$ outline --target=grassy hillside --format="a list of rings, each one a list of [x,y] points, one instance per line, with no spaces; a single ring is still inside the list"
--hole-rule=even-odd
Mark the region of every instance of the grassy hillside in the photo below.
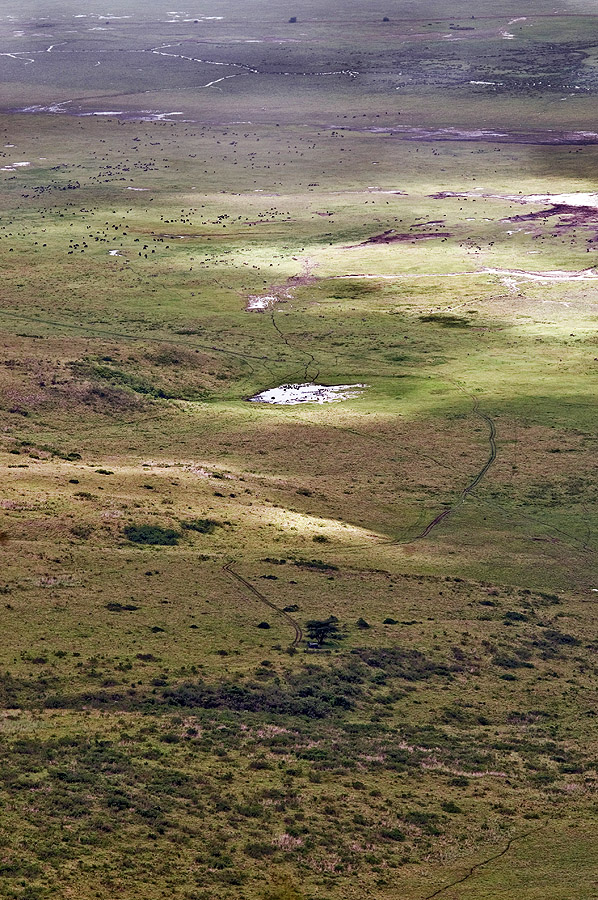
[[[159,2],[88,8],[25,0],[0,19],[0,205],[0,410],[0,555],[4,640],[0,648],[1,747],[0,883],[7,899],[328,900],[343,898],[589,900],[595,896],[596,754],[596,326],[598,306],[594,11],[589,1],[552,5],[428,3],[319,5],[223,4],[174,14]],[[364,386],[358,396],[339,402],[278,406],[247,401],[264,389],[303,382]],[[317,645],[313,620],[337,625],[337,635]]]

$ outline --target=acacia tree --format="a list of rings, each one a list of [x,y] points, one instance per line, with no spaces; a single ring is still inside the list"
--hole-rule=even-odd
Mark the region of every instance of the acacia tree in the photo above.
[[[306,624],[306,629],[310,640],[314,641],[321,645],[327,640],[338,640],[342,639],[343,635],[338,624],[338,620],[335,616],[331,615],[327,620],[309,620]]]

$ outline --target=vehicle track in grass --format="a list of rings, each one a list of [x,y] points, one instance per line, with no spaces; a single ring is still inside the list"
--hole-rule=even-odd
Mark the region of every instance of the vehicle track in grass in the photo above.
[[[301,626],[286,612],[272,602],[246,579],[232,568],[233,563],[229,562],[222,567],[223,571],[245,589],[254,595],[264,604],[272,610],[281,615],[294,630],[294,638],[290,645],[295,647],[303,640],[303,632]]]
[[[410,544],[426,537],[446,518],[459,508],[485,476],[497,457],[496,434],[496,428],[492,418],[480,410],[478,398],[473,395],[473,415],[481,419],[487,424],[489,431],[489,454],[487,460],[463,490],[457,502],[448,507],[438,514],[417,534],[409,539],[393,542],[397,544]]]
[[[454,887],[463,884],[474,876],[479,869],[487,865],[504,857],[510,850],[513,845],[522,841],[528,837],[545,829],[551,821],[549,820],[542,825],[517,836],[512,837],[501,851],[478,863],[471,866],[466,874],[460,878],[452,882],[437,889],[432,893],[425,896],[422,900],[432,900]]]
[[[289,342],[287,335],[284,334],[278,325],[275,318],[274,309],[270,310],[271,320],[273,327],[286,346],[292,351],[299,352],[308,358],[307,362],[301,366],[302,372],[301,376],[306,383],[309,379],[309,369],[312,364],[316,366],[315,356],[311,353],[295,346]],[[311,379],[315,382],[319,375],[319,368]],[[292,383],[293,375],[289,375],[289,383]]]

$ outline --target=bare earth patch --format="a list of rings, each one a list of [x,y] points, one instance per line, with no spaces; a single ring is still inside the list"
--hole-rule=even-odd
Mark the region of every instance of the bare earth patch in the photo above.
[[[380,234],[376,235],[357,245],[352,245],[344,249],[356,249],[360,247],[379,244],[405,243],[433,239],[447,238],[452,236],[450,232],[416,233],[397,233],[392,228]]]
[[[294,288],[303,285],[311,284],[315,281],[315,277],[312,272],[315,265],[314,261],[309,258],[302,259],[302,273],[291,277],[282,285],[271,285],[268,290],[268,293],[263,295],[249,295],[244,311],[257,311],[262,312],[271,308],[277,303],[286,301],[292,298]]]
[[[585,281],[598,280],[598,273],[591,269],[583,270],[578,272],[557,270],[542,272],[533,272],[515,269],[511,270],[488,268],[484,268],[483,272],[487,274],[492,274],[528,281],[560,283],[565,282]]]

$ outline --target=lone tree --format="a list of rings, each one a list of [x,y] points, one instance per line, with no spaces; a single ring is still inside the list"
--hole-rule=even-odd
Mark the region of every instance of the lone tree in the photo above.
[[[331,615],[327,620],[310,620],[306,623],[306,627],[310,640],[314,641],[321,645],[327,640],[338,640],[342,639],[343,635],[338,625],[338,619]]]

